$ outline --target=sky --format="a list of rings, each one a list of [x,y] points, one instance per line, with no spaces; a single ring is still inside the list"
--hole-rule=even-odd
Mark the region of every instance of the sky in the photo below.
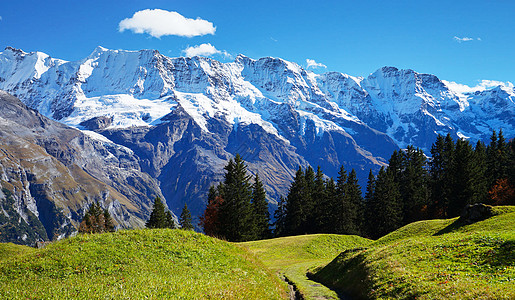
[[[71,61],[85,58],[99,45],[109,49],[123,49],[127,50],[156,49],[169,57],[204,55],[225,62],[232,61],[239,53],[255,59],[268,56],[277,57],[294,62],[317,73],[336,71],[355,76],[367,76],[383,66],[391,66],[433,74],[442,79],[472,86],[476,86],[485,80],[515,83],[515,0],[445,0],[336,1],[274,0],[247,1],[145,0],[84,0],[14,1],[0,0],[0,52],[8,45],[28,52],[41,51],[53,57]]]

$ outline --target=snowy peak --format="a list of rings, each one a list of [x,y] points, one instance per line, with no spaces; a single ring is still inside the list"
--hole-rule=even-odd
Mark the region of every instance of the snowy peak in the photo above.
[[[0,54],[0,88],[19,97],[29,106],[52,118],[77,127],[83,122],[96,117],[112,119],[110,127],[151,126],[159,123],[161,118],[180,106],[196,120],[208,132],[209,119],[220,118],[233,125],[236,120],[248,119],[281,137],[292,130],[304,131],[303,122],[314,122],[319,135],[332,130],[338,130],[356,136],[356,126],[364,126],[387,134],[402,147],[410,143],[427,150],[436,134],[449,132],[478,139],[501,127],[507,132],[515,132],[513,123],[515,91],[512,86],[478,90],[467,89],[462,85],[440,80],[437,76],[391,67],[382,67],[365,79],[335,72],[317,75],[296,64],[279,58],[266,57],[255,60],[240,54],[232,63],[224,63],[205,57],[169,58],[154,50],[127,51],[123,50],[110,50],[99,46],[86,58],[73,62],[54,59],[41,52],[28,53],[9,47]],[[295,113],[301,127],[289,128],[278,116],[291,110]]]

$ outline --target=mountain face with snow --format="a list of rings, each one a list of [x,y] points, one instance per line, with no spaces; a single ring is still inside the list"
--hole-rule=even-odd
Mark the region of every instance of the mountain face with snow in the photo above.
[[[315,74],[285,60],[267,57],[256,60],[240,55],[233,62],[223,63],[205,57],[169,58],[154,50],[128,51],[99,48],[82,60],[71,62],[53,58],[41,52],[28,53],[8,47],[0,55],[0,88],[21,99],[25,104],[52,119],[87,132],[100,143],[110,143],[132,150],[139,169],[157,181],[169,206],[177,213],[186,201],[196,216],[203,210],[208,186],[222,179],[224,164],[238,152],[248,162],[249,170],[263,178],[271,201],[285,194],[295,171],[300,166],[321,166],[326,174],[335,176],[340,165],[357,170],[360,178],[366,178],[369,169],[375,170],[386,163],[393,150],[412,144],[428,152],[437,135],[450,133],[455,137],[469,138],[473,142],[487,139],[493,130],[503,129],[506,136],[515,136],[515,89],[503,86],[488,90],[463,92],[450,83],[431,75],[388,67],[381,68],[366,78],[359,78],[336,72]]]
[[[1,241],[33,244],[37,241],[64,237],[75,231],[89,205],[93,202],[97,202],[109,211],[117,226],[123,228],[141,227],[150,213],[154,197],[162,195],[157,181],[141,171],[137,159],[132,150],[119,145],[90,136],[78,130],[52,120],[29,108],[18,99],[0,90],[0,204],[2,211],[0,215],[0,225],[2,229]]]

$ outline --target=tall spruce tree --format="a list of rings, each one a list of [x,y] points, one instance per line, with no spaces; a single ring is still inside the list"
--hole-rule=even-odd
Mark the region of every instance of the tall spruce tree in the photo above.
[[[252,193],[252,187],[250,183],[250,177],[247,173],[247,167],[238,153],[233,160],[231,159],[225,167],[226,172],[220,195],[223,200],[220,205],[219,210],[220,235],[229,241],[233,241],[237,242],[255,239],[255,234],[254,223],[252,219],[253,213],[251,201]]]
[[[266,192],[262,183],[259,178],[259,176],[256,172],[254,183],[252,189],[252,196],[253,214],[256,238],[259,239],[265,239],[271,237],[270,224],[270,217],[268,209],[268,203],[266,199]]]
[[[369,233],[371,237],[376,238],[380,237],[398,228],[402,225],[402,207],[400,201],[400,195],[398,186],[394,179],[394,172],[390,172],[382,167],[379,172],[376,180],[373,204],[375,216],[373,220],[366,220],[373,223],[372,229]]]
[[[348,205],[349,208],[347,217],[349,226],[347,230],[349,230],[343,234],[353,234],[357,235],[361,233],[360,229],[362,225],[363,217],[363,200],[361,191],[361,187],[359,186],[356,171],[352,169],[348,177],[347,181],[345,185],[345,191],[344,200]]]
[[[352,231],[352,224],[349,217],[351,209],[350,203],[346,197],[346,192],[348,176],[346,171],[343,165],[339,169],[336,185],[336,193],[334,209],[334,215],[333,219],[334,221],[335,233],[342,234]]]
[[[286,223],[287,211],[287,199],[282,196],[281,196],[279,201],[278,206],[274,213],[275,220],[274,225],[274,236],[277,237],[286,236],[288,232],[287,231]]]
[[[310,233],[320,233],[325,232],[325,228],[326,219],[325,210],[327,210],[328,204],[326,194],[325,196],[326,190],[324,176],[320,166],[318,166],[317,171],[315,175],[314,184],[311,198],[313,203],[313,213],[310,219],[310,223],[312,224],[312,228],[310,228]]]
[[[156,197],[154,201],[153,208],[149,219],[147,220],[146,225],[147,228],[169,228],[174,225],[169,224],[169,223],[165,209],[165,207],[160,198],[161,197]]]
[[[193,224],[192,223],[192,217],[190,212],[186,203],[185,204],[181,213],[179,222],[180,222],[181,229],[186,230],[193,230],[194,228]]]
[[[452,196],[452,191],[453,181],[451,168],[452,168],[454,156],[454,143],[449,133],[445,138],[440,135],[437,138],[431,149],[432,159],[430,162],[430,174],[431,196],[431,201],[432,217],[439,218],[447,217],[449,203]]]
[[[464,207],[468,204],[472,202],[475,187],[473,185],[475,181],[474,179],[477,174],[476,165],[474,165],[474,153],[472,147],[468,141],[463,139],[458,139],[455,144],[454,157],[452,161],[452,165],[450,171],[450,176],[452,179],[453,184],[450,190],[449,201],[447,216],[452,217],[459,216]]]
[[[341,198],[338,192],[336,183],[332,177],[325,183],[325,199],[323,202],[323,208],[321,218],[322,218],[321,225],[321,232],[326,233],[337,233],[338,227],[338,223],[341,222],[338,212],[341,206]]]
[[[488,203],[488,190],[487,167],[487,161],[486,146],[482,141],[478,141],[475,146],[474,153],[473,162],[476,167],[474,180],[473,184],[474,188],[474,193],[472,197],[472,203]]]
[[[376,225],[374,221],[375,219],[376,213],[378,210],[378,206],[375,202],[374,194],[375,192],[376,179],[371,169],[369,172],[366,190],[364,201],[365,202],[364,219],[364,223],[361,229],[364,235],[371,237],[373,234]]]
[[[285,229],[284,231],[285,235],[297,235],[306,233],[305,230],[305,225],[308,219],[308,207],[306,204],[306,195],[307,191],[305,175],[301,167],[299,167],[294,178],[294,180],[290,186],[286,201],[285,209],[286,213],[284,222],[285,224]]]
[[[426,158],[422,150],[409,145],[405,150],[401,152],[401,169],[400,178],[397,178],[396,182],[398,183],[401,196],[401,200],[403,208],[403,224],[407,224],[419,220],[427,218],[428,216],[426,211],[430,201],[429,176],[426,167]]]

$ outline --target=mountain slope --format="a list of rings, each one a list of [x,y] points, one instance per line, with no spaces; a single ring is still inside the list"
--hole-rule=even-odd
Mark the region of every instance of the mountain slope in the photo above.
[[[96,201],[108,209],[118,225],[122,227],[137,227],[143,225],[150,212],[153,197],[162,196],[157,182],[147,174],[140,171],[137,159],[130,150],[114,144],[92,138],[75,129],[51,120],[28,108],[18,99],[0,90],[0,183],[2,190],[0,197],[3,210],[0,222],[4,228],[0,237],[2,241],[32,244],[36,241],[60,238],[73,233],[89,203]]]

